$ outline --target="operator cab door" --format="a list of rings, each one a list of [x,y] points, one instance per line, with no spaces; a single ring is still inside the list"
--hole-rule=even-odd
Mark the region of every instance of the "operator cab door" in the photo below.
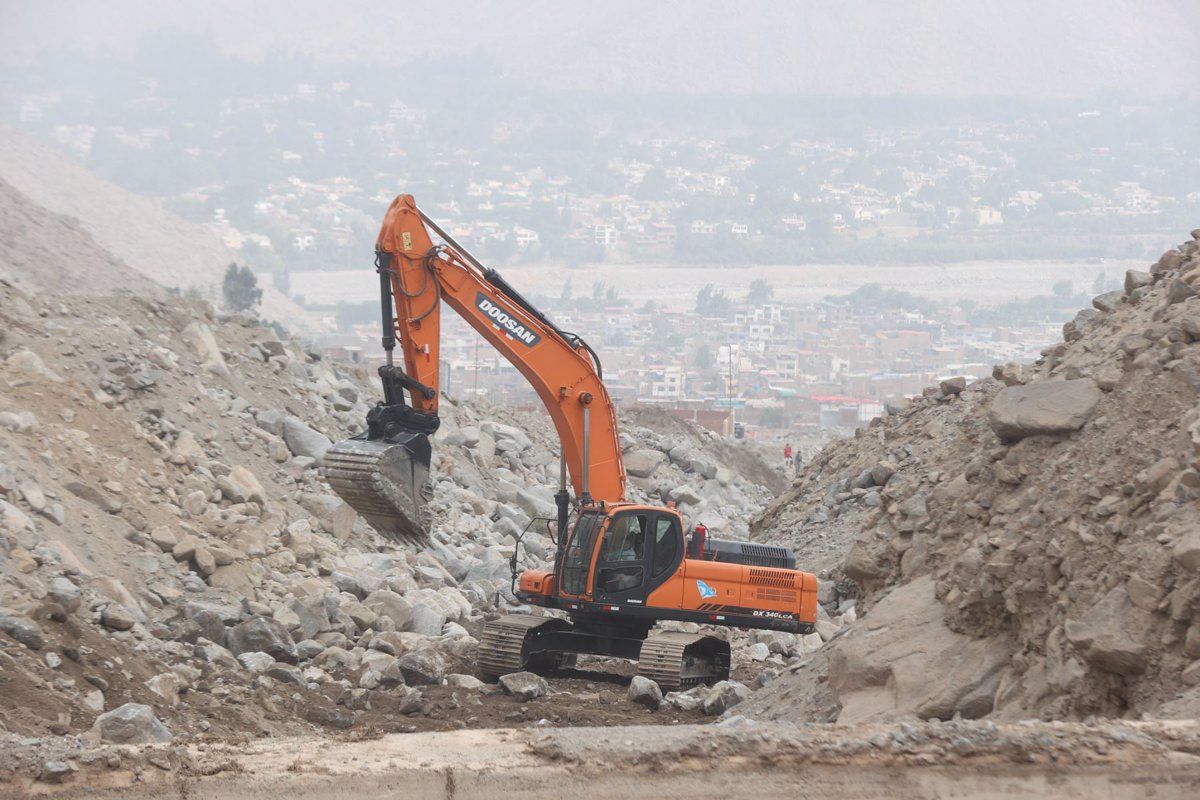
[[[608,525],[597,555],[594,588],[595,599],[600,602],[644,604],[647,596],[670,577],[682,558],[682,534],[677,516],[646,510],[632,510],[615,513]]]

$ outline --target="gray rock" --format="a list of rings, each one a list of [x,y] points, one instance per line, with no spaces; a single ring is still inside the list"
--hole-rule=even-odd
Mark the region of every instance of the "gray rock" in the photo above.
[[[447,685],[453,688],[459,688],[474,691],[483,691],[488,686],[484,682],[474,676],[460,673],[454,673],[446,676],[446,681]]]
[[[92,730],[101,742],[115,744],[145,744],[170,742],[173,737],[165,725],[156,717],[152,708],[147,705],[135,703],[127,703],[113,710],[100,715],[94,723]]]
[[[52,580],[48,592],[48,598],[61,606],[68,612],[73,612],[79,608],[82,594],[80,589],[66,577],[58,576]]]
[[[399,657],[397,665],[407,684],[412,685],[439,685],[443,680],[446,668],[444,658],[435,650],[415,650]]]
[[[330,672],[349,672],[358,669],[361,664],[361,659],[356,653],[338,646],[330,646],[312,661],[314,665]]]
[[[1083,656],[1089,664],[1104,671],[1127,676],[1137,675],[1144,672],[1149,663],[1148,648],[1139,638],[1150,626],[1150,615],[1133,605],[1125,588],[1118,586],[1110,590],[1099,602],[1088,607],[1080,619],[1067,621],[1063,627],[1068,640]]]
[[[269,677],[277,681],[284,683],[288,683],[300,686],[307,685],[302,672],[298,667],[286,663],[276,662],[267,669],[265,674]]]
[[[233,655],[228,649],[221,645],[200,637],[196,642],[194,650],[195,657],[205,662],[226,668],[237,668],[239,664]]]
[[[869,470],[872,479],[873,485],[882,487],[886,485],[896,472],[896,467],[888,461],[881,461]]]
[[[174,531],[169,527],[164,525],[155,527],[150,533],[150,539],[158,548],[164,552],[172,552],[179,541]]]
[[[1181,537],[1176,543],[1172,551],[1172,556],[1180,565],[1193,572],[1200,572],[1200,531],[1192,530]]]
[[[119,603],[111,603],[102,610],[101,621],[104,626],[114,631],[128,631],[136,624],[137,619],[129,610]]]
[[[325,645],[317,641],[311,639],[307,639],[296,643],[296,653],[299,661],[307,661],[321,654],[325,649]]]
[[[398,593],[385,589],[381,589],[370,593],[363,601],[363,605],[381,617],[388,617],[393,621],[397,630],[408,630],[412,623],[413,611],[411,604]]]
[[[335,570],[330,576],[329,581],[340,591],[355,595],[356,597],[363,598],[365,593],[357,578],[355,576]]]
[[[293,638],[304,639],[313,639],[318,634],[332,629],[327,603],[324,597],[310,597],[292,599],[286,604],[286,608],[293,612],[298,619],[298,623],[292,628]]]
[[[886,400],[884,405],[886,413],[891,416],[896,416],[902,413],[912,406],[912,400],[902,397],[900,398],[893,398]]]
[[[157,695],[171,707],[178,705],[180,692],[184,687],[184,681],[176,672],[163,672],[146,681],[145,684],[150,691]]]
[[[697,686],[684,692],[672,692],[667,694],[664,699],[664,703],[681,711],[690,712],[696,712],[702,710],[705,701],[710,691],[708,686]]]
[[[273,656],[276,660],[287,663],[295,663],[297,659],[295,644],[288,630],[276,620],[262,616],[256,616],[231,628],[227,633],[227,640],[230,651],[235,655],[252,652],[263,652]]]
[[[988,422],[1001,441],[1012,442],[1031,436],[1064,434],[1080,429],[1088,420],[1100,399],[1100,390],[1090,378],[1080,380],[1046,381],[1020,386],[1007,387],[994,398],[988,413]]]
[[[748,651],[751,659],[758,662],[764,661],[770,656],[770,649],[767,643],[759,642],[752,645]]]
[[[212,609],[188,605],[184,610],[188,615],[189,629],[194,629],[194,635],[184,636],[185,640],[189,639],[193,641],[201,637],[223,646],[226,641],[226,626],[221,614]]]
[[[694,488],[686,484],[682,484],[670,490],[669,494],[669,498],[682,505],[698,505],[702,502],[702,498]]]
[[[651,477],[667,459],[667,455],[660,451],[649,449],[640,449],[627,453],[624,457],[624,462],[627,474],[635,477],[646,478]]]
[[[72,765],[65,761],[61,760],[49,760],[43,763],[39,777],[40,781],[53,784],[61,783],[71,776],[77,770]]]
[[[402,714],[413,714],[422,710],[424,697],[420,690],[414,687],[405,686],[398,689],[397,693],[401,695],[400,699],[397,706],[397,711]]]
[[[549,687],[546,681],[540,676],[530,672],[519,672],[501,676],[499,682],[504,691],[520,702],[526,702],[544,696],[549,693]]]
[[[729,680],[716,683],[705,698],[702,708],[704,713],[709,716],[719,715],[746,699],[750,696],[750,689],[740,682]]]
[[[656,682],[646,677],[639,675],[635,675],[630,684],[627,694],[627,699],[632,702],[653,709],[659,708],[663,701],[663,696],[660,688]]]
[[[433,637],[440,636],[447,621],[447,615],[445,611],[429,602],[423,602],[416,605],[413,609],[412,622],[408,629],[413,632]]]
[[[1171,279],[1167,285],[1167,300],[1168,304],[1174,304],[1182,302],[1197,295],[1197,290],[1184,281],[1177,279]]]
[[[1124,289],[1127,294],[1130,294],[1137,289],[1151,285],[1153,282],[1153,276],[1149,272],[1131,269],[1126,271],[1124,282]]]
[[[265,410],[257,413],[255,417],[256,424],[262,429],[269,432],[278,437],[282,437],[284,430],[284,420],[286,415],[277,410]]]
[[[1097,296],[1091,301],[1094,308],[1101,312],[1110,313],[1116,310],[1125,299],[1123,291],[1118,290],[1109,292]]]
[[[946,395],[957,395],[965,390],[967,383],[966,378],[960,376],[940,381],[939,387],[942,393]]]
[[[248,670],[254,673],[265,673],[270,667],[276,663],[276,659],[267,653],[261,652],[248,652],[240,654],[236,658],[239,663]]]
[[[319,461],[332,444],[330,439],[312,428],[295,416],[286,416],[283,421],[282,437],[294,456],[310,457]]]
[[[27,617],[0,608],[0,631],[5,633],[26,647],[33,650],[40,650],[44,645],[45,641],[43,631],[37,623]]]

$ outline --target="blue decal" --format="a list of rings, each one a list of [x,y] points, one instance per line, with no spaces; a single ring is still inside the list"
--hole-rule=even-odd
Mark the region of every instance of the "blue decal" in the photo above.
[[[702,599],[705,599],[717,596],[716,590],[701,580],[697,580],[696,582],[698,590]]]

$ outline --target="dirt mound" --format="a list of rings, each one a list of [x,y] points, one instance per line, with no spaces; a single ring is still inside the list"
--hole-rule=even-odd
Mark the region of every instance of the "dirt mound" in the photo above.
[[[73,218],[47,211],[8,183],[0,179],[0,273],[27,290],[47,291],[65,294],[83,291],[98,294],[128,291],[150,296],[160,296],[162,289],[104,249]]]
[[[1081,718],[1091,714],[1186,716],[1200,708],[1200,481],[1200,241],[1190,241],[1165,254],[1148,272],[1129,271],[1125,290],[1101,296],[1064,327],[1064,339],[1034,365],[997,367],[993,378],[967,386],[962,380],[944,382],[911,401],[900,402],[855,437],[827,447],[755,522],[756,537],[796,545],[802,562],[826,568],[822,602],[861,618],[824,649],[753,697],[746,714],[850,720],[913,714],[932,717]]]

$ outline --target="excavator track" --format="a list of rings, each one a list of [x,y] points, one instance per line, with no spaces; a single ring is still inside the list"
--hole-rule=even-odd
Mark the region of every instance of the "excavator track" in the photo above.
[[[423,544],[428,540],[424,508],[429,481],[429,470],[401,444],[361,439],[351,439],[336,443],[323,455],[324,473],[331,488],[382,535],[404,544]]]
[[[530,654],[528,644],[536,636],[539,629],[552,628],[557,629],[570,627],[566,621],[551,617],[538,617],[527,615],[506,615],[486,623],[480,641],[477,653],[478,670],[484,677],[493,679],[529,668],[534,668],[538,671],[556,666],[562,654]]]
[[[730,654],[728,642],[711,636],[673,632],[664,632],[651,635],[643,643],[638,662],[638,673],[656,682],[664,693],[688,688],[702,684],[710,684],[729,678]]]

